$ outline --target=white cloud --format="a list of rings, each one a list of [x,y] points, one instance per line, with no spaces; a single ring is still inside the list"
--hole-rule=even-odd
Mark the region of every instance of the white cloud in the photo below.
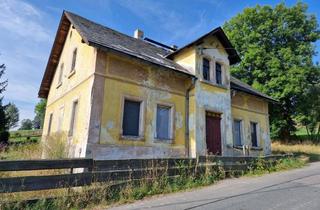
[[[4,77],[8,79],[9,83],[7,89],[4,93],[4,102],[12,102],[16,104],[20,111],[20,119],[29,118],[33,119],[34,113],[34,107],[38,100],[37,93],[49,53],[54,31],[48,23],[51,20],[49,16],[28,2],[21,0],[0,0],[0,6],[1,10],[0,15],[0,63],[5,63],[7,68]]]
[[[49,34],[45,29],[40,23],[42,17],[42,13],[30,4],[23,1],[11,0],[2,0],[0,3],[1,12],[0,13],[0,28],[4,29],[15,35],[28,38],[35,38],[40,41],[46,41],[50,38]]]

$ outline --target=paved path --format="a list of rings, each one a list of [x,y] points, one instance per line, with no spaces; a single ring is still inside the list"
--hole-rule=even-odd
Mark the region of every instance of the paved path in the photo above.
[[[259,177],[244,177],[236,179],[226,179],[214,185],[186,192],[174,193],[156,197],[148,198],[131,204],[114,207],[113,209],[129,210],[154,209],[158,210],[194,209],[225,209],[238,210],[279,209],[281,210],[288,209],[292,210],[299,209],[307,210],[312,209],[320,210],[320,162],[315,162],[306,167],[289,171],[269,174]]]

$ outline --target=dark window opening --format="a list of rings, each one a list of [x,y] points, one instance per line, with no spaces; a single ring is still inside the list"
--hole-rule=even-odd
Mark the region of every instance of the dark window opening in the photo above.
[[[250,123],[251,133],[251,137],[252,145],[253,147],[257,147],[258,145],[257,130],[257,123],[251,122]]]
[[[242,134],[241,129],[242,131],[241,126],[241,120],[234,120],[234,145],[237,146],[242,146]]]
[[[210,61],[208,59],[204,58],[203,59],[203,78],[204,80],[208,80],[209,82],[210,78]]]
[[[139,136],[139,132],[140,114],[140,110],[141,102],[135,101],[125,100],[124,104],[123,121],[123,126],[122,124],[123,131],[123,135],[126,136]]]
[[[216,83],[218,84],[222,84],[222,72],[221,65],[218,63],[216,63]]]

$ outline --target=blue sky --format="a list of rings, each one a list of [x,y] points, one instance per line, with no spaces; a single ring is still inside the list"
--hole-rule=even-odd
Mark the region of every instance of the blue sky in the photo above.
[[[181,46],[193,40],[214,28],[221,25],[246,7],[251,7],[257,4],[264,5],[275,5],[280,2],[284,2],[289,6],[294,4],[298,1],[266,1],[248,0],[244,1],[224,0],[153,0],[76,0],[0,0],[0,63],[5,63],[7,68],[5,77],[10,81],[4,96],[5,102],[14,102],[20,110],[20,119],[34,118],[34,106],[38,101],[37,94],[61,15],[63,9],[68,10],[131,36],[136,28],[142,29],[147,37],[160,41],[169,45],[173,44]],[[309,12],[316,15],[320,24],[320,1],[319,0],[302,1],[309,5]],[[317,51],[320,51],[320,42],[317,41]],[[319,54],[313,60],[320,62]]]

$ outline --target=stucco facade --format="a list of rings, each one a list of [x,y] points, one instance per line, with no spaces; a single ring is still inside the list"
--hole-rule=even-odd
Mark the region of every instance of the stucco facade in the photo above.
[[[53,50],[59,56],[57,62],[50,56],[47,68],[39,94],[47,99],[47,106],[42,140],[46,141],[50,135],[63,135],[67,142],[71,146],[70,157],[91,157],[97,159],[159,158],[178,157],[194,157],[208,154],[208,113],[213,113],[219,117],[219,135],[221,146],[221,156],[236,156],[243,155],[241,147],[234,145],[234,138],[233,123],[235,119],[242,121],[241,135],[242,145],[251,145],[250,123],[254,122],[257,126],[257,145],[250,150],[250,155],[265,155],[271,153],[268,112],[268,100],[262,96],[231,88],[230,66],[236,61],[230,60],[231,52],[226,50],[225,42],[221,41],[221,34],[202,37],[200,42],[191,45],[179,50],[169,58],[165,58],[165,54],[161,54],[164,60],[157,59],[149,54],[150,59],[154,59],[160,63],[154,62],[142,57],[132,55],[133,50],[123,47],[121,52],[113,49],[102,48],[99,44],[92,44],[89,37],[82,31],[73,14],[67,13],[62,16],[62,23],[69,24],[64,33],[57,34],[64,41],[59,50],[55,42]],[[124,100],[140,101],[139,126],[139,135],[134,137],[123,135]],[[157,138],[157,106],[170,106],[170,138],[165,140]],[[144,41],[126,37],[122,35],[125,39],[154,51],[159,49]],[[203,58],[210,61],[210,80],[203,78]],[[214,82],[216,77],[216,62],[221,66],[221,84]],[[46,80],[49,71],[53,72],[51,80]],[[76,60],[73,59],[76,48]],[[75,112],[75,101],[77,108]],[[81,19],[81,23],[86,20]],[[48,85],[49,90],[45,89]]]

